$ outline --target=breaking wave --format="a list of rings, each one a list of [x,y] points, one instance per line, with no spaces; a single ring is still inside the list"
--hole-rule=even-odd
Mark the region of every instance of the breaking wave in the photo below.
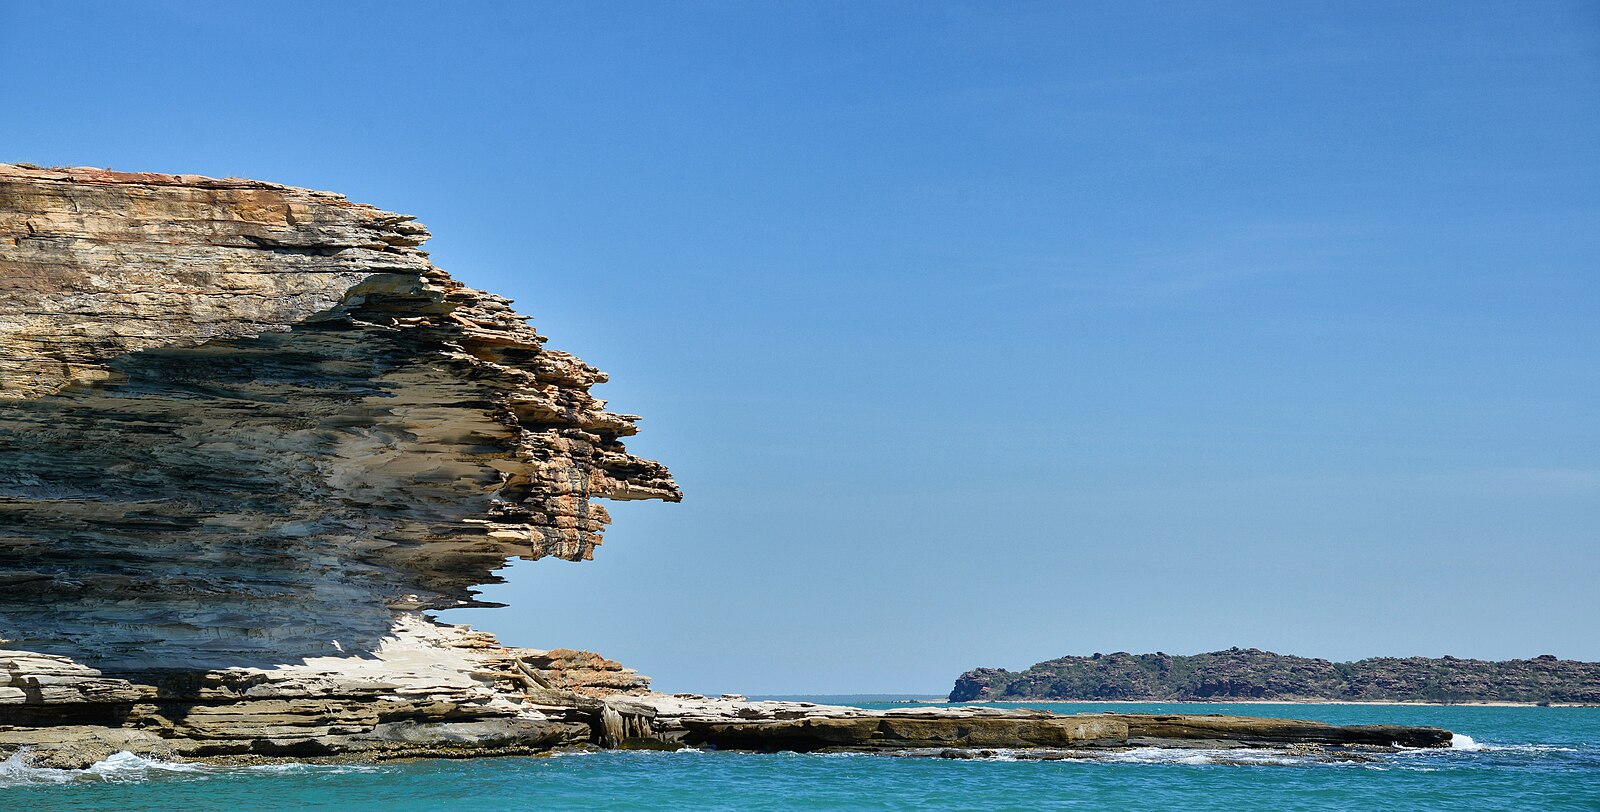
[[[84,782],[140,782],[163,777],[190,777],[202,779],[212,775],[227,773],[283,773],[322,772],[331,773],[376,772],[381,767],[354,764],[318,765],[294,762],[254,765],[228,766],[169,761],[120,751],[84,769],[68,769],[34,766],[29,763],[27,750],[17,752],[0,762],[0,788]]]
[[[1208,749],[1180,749],[1147,747],[1113,753],[1095,760],[1116,763],[1256,766],[1297,766],[1312,763],[1313,759],[1298,755],[1274,750]]]

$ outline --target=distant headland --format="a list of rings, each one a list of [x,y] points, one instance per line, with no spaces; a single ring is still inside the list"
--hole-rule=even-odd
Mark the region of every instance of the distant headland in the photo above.
[[[1600,663],[1563,660],[1548,654],[1524,660],[1490,661],[1451,657],[1381,657],[1345,662],[1278,654],[1253,648],[1234,648],[1193,655],[1111,653],[1063,657],[1041,662],[1019,672],[983,667],[959,676],[949,696],[949,701],[1231,701],[1246,700],[1443,703],[1600,704]]]

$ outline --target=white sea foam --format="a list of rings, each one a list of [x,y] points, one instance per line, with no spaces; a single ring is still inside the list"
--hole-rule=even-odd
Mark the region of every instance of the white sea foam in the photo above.
[[[299,762],[283,762],[278,763],[225,767],[205,767],[199,771],[212,772],[241,772],[275,774],[279,773],[292,774],[311,772],[326,774],[374,773],[384,771],[385,767],[368,764],[315,764]],[[187,766],[202,766],[200,765],[183,765]]]
[[[44,784],[61,784],[79,781],[94,781],[118,783],[139,782],[165,777],[183,777],[203,779],[219,773],[295,773],[315,771],[334,774],[379,772],[384,769],[380,766],[357,764],[321,765],[296,762],[233,766],[222,766],[188,762],[167,761],[120,751],[81,770],[51,768],[30,765],[28,751],[21,750],[0,762],[0,788]]]
[[[0,763],[0,788],[38,784],[53,784],[64,783],[75,778],[75,771],[33,767],[27,763],[27,752],[18,751]]]
[[[1478,745],[1476,749],[1510,753],[1544,753],[1561,752],[1566,753],[1579,752],[1581,748],[1544,744],[1530,744],[1502,745],[1498,744],[1493,746],[1483,745]]]
[[[212,769],[204,765],[190,763],[170,762],[137,755],[127,751],[120,751],[93,765],[82,771],[85,775],[97,777],[105,781],[116,782],[143,781],[157,774],[169,773],[174,774],[186,773],[193,774],[212,772]]]
[[[1186,749],[1145,747],[1110,754],[1099,760],[1121,763],[1251,766],[1294,766],[1308,763],[1307,759],[1279,751],[1267,750],[1220,749]]]
[[[197,764],[164,761],[136,755],[127,751],[120,751],[81,770],[60,769],[30,765],[28,752],[22,749],[0,763],[0,787],[45,784],[58,784],[81,781],[129,782],[146,780],[158,774],[198,774],[212,772],[215,768]]]
[[[1450,745],[1452,749],[1468,751],[1479,751],[1485,749],[1484,745],[1479,744],[1470,736],[1463,734],[1453,734]]]

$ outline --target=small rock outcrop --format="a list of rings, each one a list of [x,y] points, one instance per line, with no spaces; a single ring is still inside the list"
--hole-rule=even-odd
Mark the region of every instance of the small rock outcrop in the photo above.
[[[1113,653],[1061,658],[1042,662],[1020,672],[989,668],[974,669],[957,678],[949,701],[1104,700],[1175,701],[1286,700],[1456,702],[1505,702],[1575,704],[1600,704],[1600,664],[1559,659],[1551,655],[1499,662],[1454,658],[1373,658],[1347,663],[1277,654],[1257,649],[1231,649],[1195,655]]]
[[[541,688],[564,690],[583,696],[601,699],[614,696],[635,696],[649,693],[650,678],[640,674],[635,670],[591,652],[567,649],[543,650],[517,649],[517,657],[524,672]]]

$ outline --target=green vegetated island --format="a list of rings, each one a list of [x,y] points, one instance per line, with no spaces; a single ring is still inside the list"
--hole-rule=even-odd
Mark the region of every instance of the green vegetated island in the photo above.
[[[1191,655],[1113,653],[1063,657],[1039,663],[1019,672],[984,667],[960,675],[948,699],[953,702],[1053,700],[1102,701],[1217,701],[1240,700],[1327,701],[1393,701],[1447,703],[1501,702],[1600,705],[1600,663],[1563,660],[1549,654],[1523,660],[1493,661],[1448,657],[1371,658],[1345,663],[1273,653],[1253,648],[1234,649]]]

